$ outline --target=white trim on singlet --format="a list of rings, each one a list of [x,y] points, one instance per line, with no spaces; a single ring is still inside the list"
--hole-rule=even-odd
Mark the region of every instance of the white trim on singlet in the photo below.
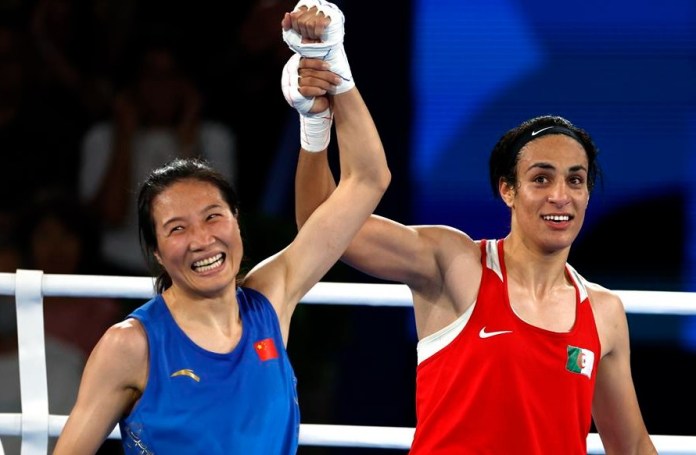
[[[417,363],[419,364],[445,347],[455,339],[459,335],[466,325],[477,302],[474,302],[464,313],[449,325],[430,335],[420,340],[417,345]],[[502,270],[499,259],[498,250],[498,244],[497,240],[486,240],[486,267],[494,272],[503,282]]]
[[[445,347],[455,339],[459,335],[466,325],[474,309],[476,301],[465,312],[452,323],[436,332],[420,340],[417,345],[417,363],[419,364]]]
[[[584,301],[588,296],[588,292],[585,285],[585,280],[570,264],[566,263],[566,267],[569,272],[569,274],[579,291],[579,303]]]
[[[498,250],[498,240],[486,240],[486,266],[497,274],[501,281],[503,281],[502,269],[500,264]]]

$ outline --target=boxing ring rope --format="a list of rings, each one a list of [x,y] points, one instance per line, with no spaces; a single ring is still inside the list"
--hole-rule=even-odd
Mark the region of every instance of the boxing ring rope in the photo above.
[[[100,297],[148,299],[154,294],[154,279],[147,277],[124,277],[114,276],[45,274],[41,271],[20,269],[13,273],[0,273],[0,295],[14,295],[16,302],[22,413],[0,413],[0,436],[21,436],[21,455],[47,455],[49,436],[59,436],[68,416],[49,415],[46,370],[46,358],[43,323],[43,297]],[[300,445],[366,448],[408,449],[413,436],[413,428],[343,425],[300,424]],[[403,284],[372,284],[319,282],[300,302],[306,304],[362,305],[378,306],[410,307],[412,303],[410,290]],[[696,315],[696,293],[665,291],[620,291],[616,293],[622,298],[627,313],[675,315]],[[696,436],[650,435],[660,455],[696,455]],[[592,432],[587,438],[588,454],[603,454],[604,450],[598,435]],[[121,439],[117,427],[109,434],[109,439]],[[5,454],[0,444],[0,455]]]

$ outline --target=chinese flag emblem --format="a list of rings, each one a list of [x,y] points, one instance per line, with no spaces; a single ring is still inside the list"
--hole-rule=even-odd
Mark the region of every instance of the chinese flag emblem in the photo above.
[[[274,342],[272,338],[267,338],[262,340],[255,342],[254,346],[257,353],[261,361],[265,361],[278,358],[278,353],[275,346]]]

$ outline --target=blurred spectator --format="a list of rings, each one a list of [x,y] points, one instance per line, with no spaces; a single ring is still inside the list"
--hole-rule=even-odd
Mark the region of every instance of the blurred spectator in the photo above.
[[[35,269],[54,274],[88,274],[99,270],[96,249],[98,231],[88,215],[76,202],[76,198],[58,192],[47,198],[36,201],[14,226],[14,232],[0,233],[0,272],[14,272],[19,268]],[[106,328],[122,319],[124,311],[116,300],[107,298],[86,298],[44,297],[44,322],[49,405],[49,413],[59,415],[68,415],[74,404],[81,376],[88,355]],[[15,299],[11,296],[0,296],[0,389],[4,390],[0,397],[0,412],[21,413]],[[6,455],[20,455],[20,437],[3,437],[2,442]],[[108,440],[98,453],[102,455],[122,453],[118,444]],[[55,437],[49,440],[49,454],[55,443]]]
[[[110,43],[105,35],[107,28],[98,15],[100,2],[88,2],[77,0],[36,0],[29,12],[26,26],[30,37],[32,90],[36,100],[32,105],[31,115],[40,130],[44,144],[34,153],[34,175],[40,176],[40,185],[45,186],[60,186],[71,191],[76,190],[79,162],[79,146],[85,131],[99,119],[106,118],[109,114],[114,91],[111,76],[113,62],[108,61],[111,55]]]
[[[104,34],[104,25],[96,20],[99,9],[90,2],[80,2],[76,0],[38,0],[32,11],[29,25],[34,45],[42,68],[38,75],[42,88],[53,98],[57,105],[76,110],[75,114],[99,117],[107,114],[112,94],[111,80],[108,76],[109,64],[108,59],[110,50]],[[104,2],[96,2],[97,6]]]
[[[87,211],[72,196],[55,193],[36,202],[23,218],[19,226],[19,239],[25,259],[25,267],[53,274],[100,274],[101,269],[98,251],[99,239],[99,231],[97,223]],[[82,355],[86,358],[106,329],[113,324],[121,320],[126,310],[117,300],[110,298],[94,298],[44,297],[44,326],[46,334],[63,341],[79,349]]]
[[[79,143],[87,128],[99,118],[107,115],[112,96],[110,68],[114,66],[117,52],[110,49],[117,46],[115,39],[107,40],[102,31],[114,27],[107,27],[99,8],[91,2],[83,2],[76,0],[38,0],[34,2],[19,2],[15,4],[3,4],[0,8],[0,148],[5,159],[13,164],[14,172],[5,174],[0,187],[0,200],[5,207],[14,204],[18,209],[30,201],[35,190],[50,187],[59,187],[72,191],[77,189]]]
[[[203,102],[200,92],[185,70],[173,44],[166,39],[155,39],[146,43],[139,53],[134,76],[116,98],[113,108],[113,117],[110,121],[96,124],[87,132],[82,145],[79,189],[82,200],[95,210],[103,224],[101,252],[109,268],[109,273],[124,275],[143,275],[148,273],[144,260],[139,253],[135,192],[135,188],[150,170],[175,157],[198,156],[207,160],[234,182],[236,163],[235,135],[226,125],[205,119],[202,112]]]
[[[87,212],[76,203],[76,198],[54,190],[51,195],[36,201],[26,201],[27,211],[19,216],[16,210],[0,209],[0,273],[14,273],[20,268],[36,269],[55,274],[87,274],[100,272],[97,248],[99,231]],[[86,358],[98,339],[108,326],[121,320],[125,310],[116,300],[103,298],[82,298],[44,297],[44,322],[49,405],[49,413],[66,416],[73,407]],[[0,413],[18,413],[22,411],[21,404],[15,301],[13,296],[0,295],[0,391]],[[20,437],[2,436],[3,452],[8,455],[20,455]],[[98,453],[102,455],[122,453],[117,442],[107,441]],[[49,453],[51,453],[56,438],[49,440]]]

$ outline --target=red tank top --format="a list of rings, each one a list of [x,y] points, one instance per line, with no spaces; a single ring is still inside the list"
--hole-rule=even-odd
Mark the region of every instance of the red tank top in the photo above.
[[[576,314],[574,327],[567,333],[552,332],[527,324],[513,312],[508,298],[502,241],[481,241],[483,273],[477,300],[471,309],[451,325],[420,341],[416,383],[416,405],[417,423],[410,455],[550,454],[587,455],[586,440],[591,427],[591,407],[600,353],[600,343],[592,310],[582,278],[567,264],[566,271],[576,290]],[[421,353],[427,349],[430,355],[422,360]]]

